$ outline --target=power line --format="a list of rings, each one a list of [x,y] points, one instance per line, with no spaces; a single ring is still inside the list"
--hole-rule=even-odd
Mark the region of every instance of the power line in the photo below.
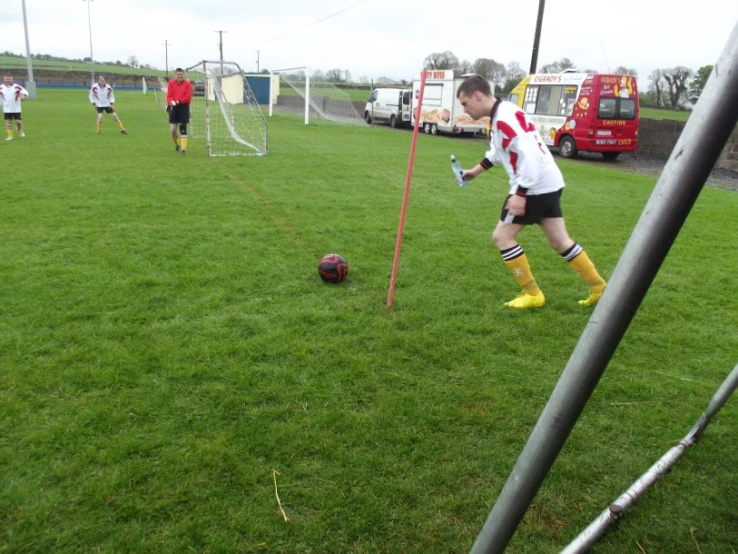
[[[298,31],[305,29],[318,24],[334,17],[340,14],[364,3],[369,0],[362,0],[339,11],[325,17],[317,21],[310,23],[302,28],[296,29],[286,33],[268,39],[263,42],[269,42],[289,35],[293,34]]]

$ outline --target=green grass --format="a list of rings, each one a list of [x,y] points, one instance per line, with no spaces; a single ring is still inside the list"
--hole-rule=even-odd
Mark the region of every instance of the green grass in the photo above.
[[[534,313],[511,312],[501,305],[518,291],[488,239],[507,187],[502,170],[494,169],[464,189],[456,187],[447,161],[452,152],[467,166],[483,156],[483,141],[419,136],[393,309],[386,302],[411,134],[388,129],[337,126],[278,114],[269,120],[270,154],[263,158],[207,158],[201,141],[193,139],[187,157],[174,153],[164,116],[151,95],[120,91],[116,106],[131,135],[121,136],[107,116],[103,135],[94,134],[94,112],[79,91],[44,91],[24,105],[27,139],[0,143],[5,169],[0,196],[0,552],[334,552],[441,553],[469,551],[590,315],[575,302],[587,292],[577,276],[550,250],[538,229],[528,229],[521,239],[549,302]],[[738,195],[724,190],[705,189],[580,420],[511,543],[509,552],[557,552],[692,427],[737,359],[738,345],[735,218]],[[715,418],[700,441],[597,547],[597,552],[731,552],[737,550],[738,400],[733,398]],[[558,160],[569,182],[563,199],[569,230],[609,277],[654,185],[654,179],[616,171],[609,164]],[[321,283],[316,270],[319,257],[335,250],[351,264],[347,281],[335,287]],[[271,471],[277,470],[278,493],[289,521],[281,519]]]
[[[347,95],[349,100],[354,101],[367,101],[370,96],[371,92],[368,87],[363,89],[347,88],[339,88],[339,93],[329,92],[320,92],[324,95],[337,98],[345,98],[344,94]],[[289,86],[280,86],[280,95],[291,96],[297,95],[298,93],[295,89]]]
[[[671,119],[679,121],[687,121],[692,111],[672,110],[661,109],[657,108],[641,107],[640,110],[640,118],[658,119],[662,120],[667,119]]]
[[[35,71],[44,70],[63,72],[89,72],[91,68],[90,63],[68,61],[44,60],[32,58],[32,66]],[[122,65],[94,63],[93,67],[96,73],[106,72],[113,74],[158,76],[165,77],[167,71],[154,69],[135,68]],[[27,62],[25,57],[11,56],[6,56],[0,55],[0,68],[25,72],[27,68]]]

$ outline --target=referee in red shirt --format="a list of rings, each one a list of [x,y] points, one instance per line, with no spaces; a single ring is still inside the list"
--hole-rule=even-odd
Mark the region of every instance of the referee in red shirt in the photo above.
[[[192,83],[184,78],[184,72],[182,68],[177,68],[175,72],[176,78],[169,81],[167,89],[167,110],[169,113],[169,119],[171,136],[175,145],[175,151],[181,150],[182,154],[186,154],[187,144],[187,125],[190,120],[190,104],[193,93]],[[177,131],[177,126],[179,126],[179,137]]]

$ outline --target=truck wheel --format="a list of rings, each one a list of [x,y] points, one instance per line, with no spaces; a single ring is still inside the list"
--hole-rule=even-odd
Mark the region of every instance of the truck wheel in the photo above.
[[[365,112],[365,120],[367,124],[371,124],[372,122],[372,118],[370,112],[366,111],[368,112]]]
[[[391,128],[397,128],[397,120],[395,115],[393,115],[390,117],[389,124]]]
[[[430,134],[431,132],[431,126],[429,123],[425,123],[423,127],[424,133],[426,134]]]
[[[437,135],[438,132],[437,125],[432,125],[431,128],[430,133],[433,135]]]
[[[564,158],[575,158],[578,152],[575,142],[573,138],[569,136],[564,136],[561,140],[559,144],[559,151],[560,155]]]
[[[607,161],[613,161],[617,159],[620,153],[621,152],[602,152],[603,159]]]

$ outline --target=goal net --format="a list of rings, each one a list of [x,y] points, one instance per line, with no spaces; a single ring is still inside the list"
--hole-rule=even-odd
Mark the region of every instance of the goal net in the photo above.
[[[166,110],[166,99],[167,95],[168,83],[166,79],[159,77],[155,86],[154,87],[154,96],[158,106],[163,110]]]
[[[348,93],[338,88],[323,77],[322,72],[316,72],[311,75],[307,66],[275,70],[271,73],[279,75],[279,93],[276,104],[270,104],[270,110],[275,109],[280,111],[304,114],[305,118],[305,124],[308,124],[310,116],[341,123],[365,125],[365,121],[355,107]]]
[[[190,137],[205,139],[209,156],[219,156],[266,155],[268,150],[267,124],[249,84],[245,74],[235,62],[203,61],[187,70],[187,77],[193,85],[193,96],[191,104],[191,114]]]

